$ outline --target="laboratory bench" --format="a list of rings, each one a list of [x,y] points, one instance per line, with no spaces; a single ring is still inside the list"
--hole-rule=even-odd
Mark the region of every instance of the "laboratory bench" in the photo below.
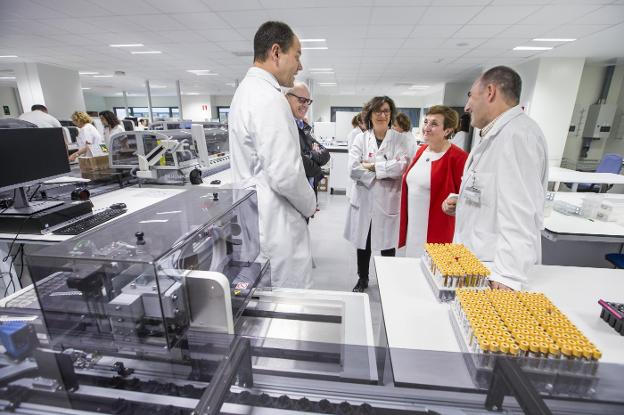
[[[583,172],[554,166],[549,167],[549,168],[549,182],[554,182],[554,190],[557,191],[562,183],[570,183],[572,192],[576,192],[580,183],[587,184],[595,184],[600,185],[602,192],[607,185],[624,184],[624,175],[609,173]]]

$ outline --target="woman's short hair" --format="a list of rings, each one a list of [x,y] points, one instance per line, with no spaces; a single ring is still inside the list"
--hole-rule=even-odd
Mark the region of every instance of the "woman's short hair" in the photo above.
[[[401,130],[405,132],[409,132],[411,129],[411,121],[409,117],[405,114],[401,112],[400,112],[396,115],[395,124],[398,125],[401,129]]]
[[[441,105],[436,105],[429,108],[426,115],[442,115],[444,119],[443,127],[446,129],[450,128],[453,129],[453,133],[457,129],[459,122],[459,117],[458,112],[447,106]],[[445,138],[451,138],[452,134],[451,134]]]
[[[82,111],[76,111],[71,115],[71,120],[76,124],[87,124],[92,123],[92,119],[91,118],[86,112]]]
[[[107,123],[110,128],[114,128],[115,127],[121,123],[116,115],[116,114],[111,111],[107,110],[99,112],[99,116],[105,119]]]
[[[388,122],[389,122],[388,126],[391,127],[394,121],[396,114],[396,106],[393,100],[387,96],[378,96],[373,98],[367,103],[365,105],[363,109],[364,117],[364,122],[368,128],[372,128],[372,113],[380,109],[385,102],[389,104],[391,113]]]

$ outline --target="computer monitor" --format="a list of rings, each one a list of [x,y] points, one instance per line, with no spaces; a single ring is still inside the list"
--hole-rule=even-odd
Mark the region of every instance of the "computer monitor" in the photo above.
[[[0,165],[0,192],[15,189],[14,203],[12,208],[3,210],[1,214],[31,214],[62,204],[57,201],[29,202],[24,188],[69,173],[70,169],[64,136],[61,128],[22,128],[18,129],[0,129],[0,154],[7,155]]]
[[[70,120],[59,120],[60,124],[65,127],[75,126],[75,124]]]
[[[133,131],[135,127],[135,125],[132,120],[125,119],[120,121],[123,123],[124,131]]]

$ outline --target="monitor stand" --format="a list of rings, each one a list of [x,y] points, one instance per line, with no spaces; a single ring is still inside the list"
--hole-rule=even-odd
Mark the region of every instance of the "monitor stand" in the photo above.
[[[21,187],[16,189],[16,194],[14,198],[14,203],[12,207],[1,211],[2,215],[31,215],[63,204],[63,201],[36,201],[32,202],[28,200],[26,193],[23,187]]]

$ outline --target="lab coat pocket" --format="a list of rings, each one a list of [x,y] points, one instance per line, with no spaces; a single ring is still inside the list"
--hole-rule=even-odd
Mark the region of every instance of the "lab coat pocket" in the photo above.
[[[477,172],[476,177],[476,186],[480,191],[480,200],[481,206],[485,209],[490,209],[494,208],[496,199],[496,187],[495,178],[493,173],[481,173]]]
[[[351,205],[359,208],[362,196],[362,191],[367,191],[363,185],[354,181],[350,184],[351,188],[349,199]]]

